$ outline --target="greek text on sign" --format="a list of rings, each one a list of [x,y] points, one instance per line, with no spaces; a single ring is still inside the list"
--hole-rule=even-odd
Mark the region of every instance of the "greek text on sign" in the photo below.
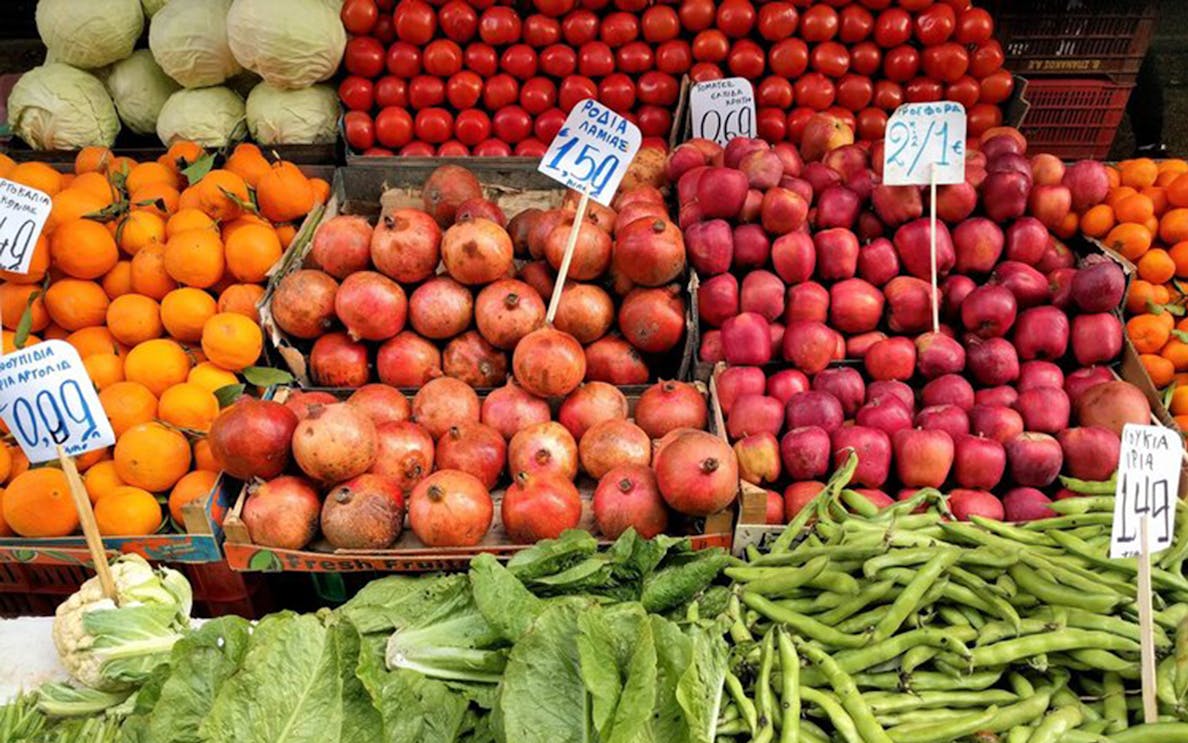
[[[63,340],[49,340],[0,357],[0,415],[31,462],[38,463],[56,459],[59,444],[68,455],[75,456],[114,444],[116,437],[77,351]]]
[[[755,137],[756,110],[752,83],[744,78],[736,77],[699,83],[693,86],[690,92],[690,113],[693,137],[709,139],[723,145],[736,137]]]
[[[1110,558],[1133,557],[1141,552],[1141,519],[1148,518],[1148,551],[1153,554],[1169,547],[1173,539],[1183,445],[1180,435],[1171,429],[1158,426],[1127,424],[1123,428],[1110,549]]]
[[[21,274],[27,273],[32,260],[36,242],[49,215],[52,205],[50,197],[43,192],[11,181],[0,179],[0,269]]]
[[[572,189],[588,196],[604,206],[610,206],[630,163],[641,146],[642,136],[638,127],[592,99],[586,99],[577,103],[567,117],[564,125],[553,139],[538,168],[540,172]]]
[[[928,184],[933,176],[937,184],[962,183],[965,179],[966,113],[961,103],[942,101],[938,102],[905,104],[896,109],[885,129],[883,183],[890,185]]]

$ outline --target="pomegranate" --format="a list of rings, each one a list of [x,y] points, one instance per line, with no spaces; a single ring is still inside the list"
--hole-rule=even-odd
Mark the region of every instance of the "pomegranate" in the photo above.
[[[326,391],[311,391],[293,390],[284,401],[284,405],[294,413],[299,421],[307,416],[310,407],[317,404],[325,405],[338,402],[338,398]]]
[[[448,343],[443,353],[443,371],[447,376],[462,380],[473,387],[492,387],[507,377],[507,356],[489,343],[476,331],[471,330],[455,338]]]
[[[321,505],[319,496],[313,485],[303,478],[291,476],[281,476],[264,482],[249,485],[247,498],[242,511],[242,517],[254,545],[274,548],[295,550],[304,548],[316,536]]]
[[[407,301],[403,288],[382,274],[371,271],[362,271],[350,275],[341,284],[335,297],[335,311],[353,340],[385,340],[394,336],[404,328],[407,312]]]
[[[367,347],[341,331],[322,335],[314,344],[310,352],[309,361],[310,376],[314,384],[329,387],[358,387],[366,384],[370,377],[370,366]]]
[[[551,421],[530,426],[516,433],[508,444],[508,464],[509,472],[514,478],[519,472],[540,473],[553,473],[571,480],[576,476],[578,469],[578,451],[576,441],[566,428],[558,423]]]
[[[559,209],[552,209],[543,212],[534,222],[528,231],[527,242],[530,256],[535,259],[544,259],[546,242],[554,229],[563,224],[572,224],[574,214],[573,210]]]
[[[648,367],[634,347],[618,336],[608,335],[592,343],[585,349],[586,381],[599,381],[621,386],[643,384],[648,381],[650,374]]]
[[[507,275],[512,266],[514,252],[510,237],[504,229],[492,221],[480,218],[469,222],[457,224],[447,230],[441,241],[441,253],[447,272],[456,280],[465,285],[487,284]]]
[[[498,205],[484,198],[470,198],[458,205],[454,221],[462,222],[480,218],[485,218],[495,222],[502,227],[507,227],[507,217]]]
[[[505,493],[501,505],[501,521],[512,543],[533,543],[542,539],[556,539],[563,531],[577,527],[581,517],[582,506],[580,495],[571,481],[555,475],[520,472]]]
[[[596,524],[604,537],[608,539],[616,539],[628,528],[633,528],[641,537],[649,539],[665,531],[668,524],[668,511],[658,489],[655,475],[649,466],[643,465],[623,465],[611,469],[603,475],[594,493],[592,507]]]
[[[559,407],[557,419],[574,437],[580,443],[585,433],[595,424],[610,420],[626,420],[628,413],[628,401],[622,392],[614,386],[604,382],[594,381],[583,384],[566,398]]]
[[[480,405],[477,395],[472,387],[464,382],[450,377],[439,377],[428,382],[417,391],[412,403],[413,420],[422,425],[435,440],[440,438],[452,426],[467,422],[478,422],[480,418]]]
[[[527,391],[540,397],[556,397],[566,395],[577,387],[586,375],[587,361],[580,344],[569,334],[547,327],[541,327],[525,336],[515,348],[513,356],[513,367],[516,380]]]
[[[663,202],[643,201],[636,201],[625,206],[617,212],[614,236],[617,238],[624,233],[626,229],[637,221],[646,220],[668,220],[668,211]]]
[[[346,402],[364,412],[376,426],[389,422],[398,422],[408,420],[411,415],[410,405],[403,393],[393,387],[382,384],[367,384],[354,391]]]
[[[506,228],[512,240],[516,256],[522,258],[529,255],[528,244],[528,237],[536,221],[543,212],[537,208],[530,208],[519,212],[507,222]]]
[[[647,353],[663,353],[675,348],[683,336],[685,327],[685,305],[679,285],[673,284],[666,287],[633,289],[625,298],[618,313],[619,327],[626,339],[635,347]]]
[[[394,543],[402,531],[405,507],[403,493],[394,480],[377,474],[362,474],[336,486],[327,494],[321,513],[321,526],[323,535],[332,546],[339,549],[387,549]]]
[[[376,359],[376,367],[379,380],[385,384],[397,387],[411,387],[418,388],[442,374],[442,359],[437,347],[415,333],[406,331],[387,341],[379,348]]]
[[[614,261],[619,271],[634,283],[648,287],[662,286],[678,278],[685,269],[686,255],[685,245],[680,229],[666,218],[645,217],[629,224],[618,233],[614,249]]]
[[[648,435],[635,424],[625,420],[615,419],[597,423],[588,430],[582,438],[579,445],[579,457],[582,469],[589,475],[597,479],[616,466],[623,464],[635,464],[646,465],[650,463],[652,452],[652,442]]]
[[[426,338],[441,340],[451,338],[465,331],[470,325],[474,312],[474,299],[468,289],[447,276],[436,276],[415,289],[408,300],[408,322],[415,331]]]
[[[501,279],[485,287],[478,295],[475,301],[475,319],[479,333],[496,348],[513,349],[524,336],[544,323],[546,311],[545,304],[538,293],[526,283],[513,279]]]
[[[436,466],[441,469],[456,469],[473,475],[479,479],[489,491],[497,483],[506,463],[507,445],[502,435],[492,427],[481,423],[468,422],[453,426],[438,440],[435,455]]]
[[[290,336],[305,339],[318,338],[333,325],[335,318],[335,296],[339,287],[338,283],[327,274],[316,270],[302,269],[285,276],[277,285],[270,302],[271,314],[278,328]]]
[[[598,285],[572,282],[567,282],[561,294],[554,320],[555,328],[571,335],[581,344],[587,345],[602,337],[609,331],[615,316],[614,303],[609,294]]]
[[[275,478],[284,471],[289,461],[291,439],[298,424],[298,418],[291,409],[275,401],[241,397],[236,403],[222,411],[212,423],[208,436],[212,455],[223,470],[233,477],[243,480]]]
[[[418,484],[410,494],[408,510],[410,527],[424,545],[430,547],[460,547],[473,546],[481,541],[490,527],[494,509],[489,492],[477,478],[464,472],[446,469],[433,473]]]
[[[723,509],[735,499],[739,481],[738,468],[733,450],[722,438],[702,431],[691,431],[681,435],[656,453],[655,468],[658,487],[663,498],[674,510],[692,516],[704,517]]]
[[[587,220],[583,220],[578,230],[578,235],[566,277],[576,280],[593,280],[604,274],[610,265],[612,245],[610,235]],[[544,242],[544,256],[552,268],[559,271],[562,263],[572,227],[572,222],[562,221],[553,228]]]
[[[377,438],[375,426],[367,415],[356,408],[343,403],[337,403],[312,409],[306,418],[298,423],[292,438],[292,454],[297,464],[305,474],[318,482],[337,483],[368,471],[376,461]]]
[[[376,270],[397,281],[406,284],[420,282],[432,276],[436,270],[441,254],[443,237],[441,230],[429,215],[421,211],[407,208],[397,210],[381,218],[373,233],[371,241],[371,258]]]
[[[551,298],[555,287],[555,275],[551,268],[546,261],[540,260],[524,264],[517,273],[517,277],[522,281],[533,287],[541,298]]]
[[[530,425],[549,421],[552,416],[547,402],[525,391],[509,377],[505,385],[490,392],[482,402],[481,409],[481,422],[496,429],[505,439],[510,439],[516,432]]]
[[[423,427],[410,421],[381,423],[377,427],[377,458],[370,471],[394,480],[403,492],[408,492],[433,470],[435,450],[433,439]]]
[[[366,218],[359,216],[337,215],[319,226],[313,238],[310,255],[315,264],[328,274],[341,280],[353,273],[366,270],[370,265],[370,246],[372,234],[372,229]]]
[[[683,427],[704,430],[708,421],[708,407],[703,393],[692,384],[673,380],[659,382],[645,390],[640,396],[636,404],[634,415],[636,423],[653,439],[658,439],[674,429]]]
[[[466,201],[483,198],[482,188],[477,178],[465,167],[450,164],[440,166],[431,173],[423,186],[422,195],[425,210],[444,228],[454,222],[458,208]]]

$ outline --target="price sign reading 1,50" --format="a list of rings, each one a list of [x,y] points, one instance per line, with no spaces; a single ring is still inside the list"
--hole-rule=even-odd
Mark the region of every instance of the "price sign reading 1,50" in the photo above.
[[[641,145],[642,138],[638,127],[590,98],[578,103],[569,114],[564,125],[552,141],[538,169],[542,173],[604,205],[609,206],[630,163]]]
[[[591,190],[590,195],[596,198],[604,192],[615,172],[622,164],[622,160],[616,153],[602,151],[597,145],[589,142],[583,143],[581,137],[563,128],[557,135],[564,142],[558,147],[555,155],[548,161],[548,167],[554,169],[564,169],[570,176],[578,181],[589,184]]]

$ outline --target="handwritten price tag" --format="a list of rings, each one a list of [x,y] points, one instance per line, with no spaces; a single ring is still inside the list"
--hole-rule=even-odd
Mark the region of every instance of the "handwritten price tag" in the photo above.
[[[1134,557],[1140,553],[1140,519],[1148,518],[1149,553],[1154,554],[1170,546],[1173,538],[1183,444],[1178,432],[1159,426],[1125,424],[1123,431],[1117,481],[1114,519],[1111,533],[1110,558]]]
[[[630,163],[641,146],[642,136],[638,127],[592,99],[586,99],[577,103],[566,119],[565,123],[551,143],[537,170],[572,189],[588,196],[604,206],[610,205]]]
[[[52,205],[50,197],[45,193],[11,181],[0,179],[0,269],[22,274],[27,273],[32,260],[36,242],[49,215]]]
[[[690,92],[690,112],[693,137],[709,139],[723,145],[736,137],[755,137],[756,113],[753,87],[750,81],[740,77],[702,82],[693,86]]]
[[[937,184],[962,183],[965,178],[966,115],[964,107],[959,103],[944,101],[940,102],[905,104],[896,109],[885,130],[883,184],[892,185],[929,184],[933,175]]]
[[[90,379],[76,350],[64,340],[50,340],[0,357],[0,415],[31,462],[37,463],[57,459],[56,447],[61,444],[67,454],[73,456],[114,444],[115,436]]]

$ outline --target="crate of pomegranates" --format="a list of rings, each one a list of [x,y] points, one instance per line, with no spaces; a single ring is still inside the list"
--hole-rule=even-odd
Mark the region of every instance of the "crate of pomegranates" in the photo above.
[[[223,411],[210,430],[211,451],[226,472],[247,482],[224,522],[226,560],[240,571],[425,571],[463,568],[479,552],[509,555],[542,539],[556,538],[567,529],[584,529],[604,540],[613,540],[629,527],[648,537],[661,533],[690,536],[695,547],[729,546],[739,483],[733,452],[711,419],[704,385],[672,380],[623,390],[604,382],[587,382],[561,401],[536,398],[513,384],[480,394],[461,381],[445,376],[429,381],[411,399],[395,387],[373,382],[354,390],[280,388],[263,400],[245,397]]]

